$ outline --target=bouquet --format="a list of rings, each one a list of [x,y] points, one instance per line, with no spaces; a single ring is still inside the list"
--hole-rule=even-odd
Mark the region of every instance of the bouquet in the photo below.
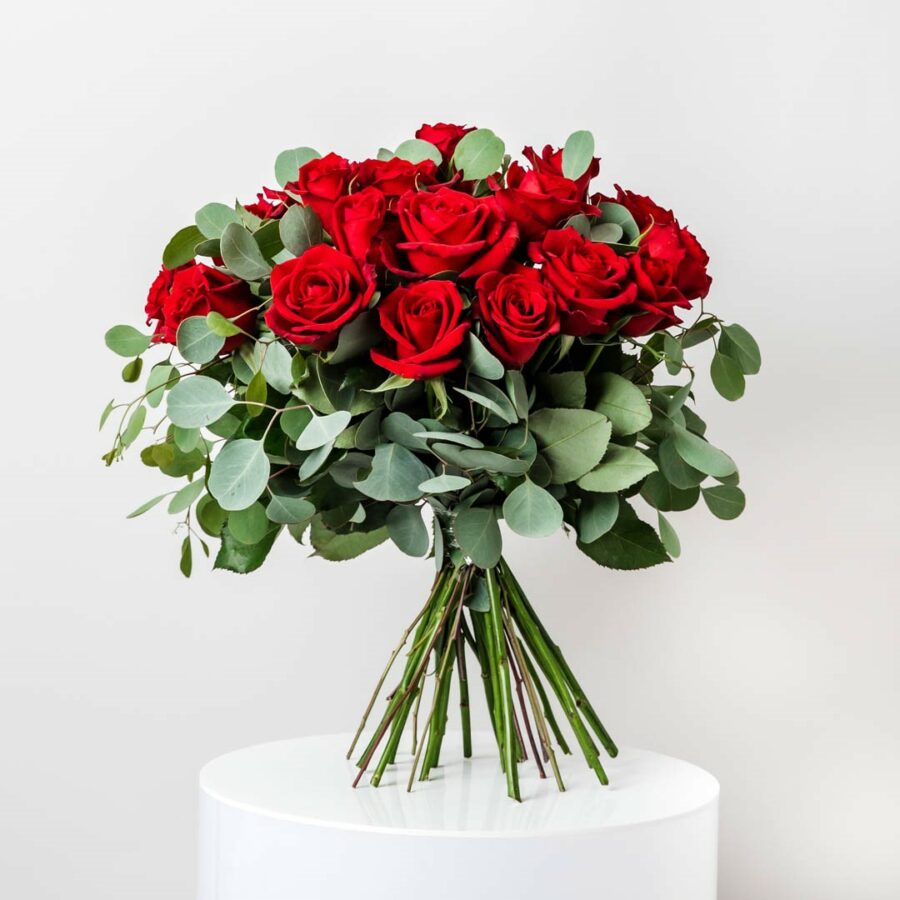
[[[745,504],[734,461],[711,442],[693,404],[694,371],[685,351],[712,340],[711,381],[723,398],[737,400],[760,365],[759,347],[745,328],[723,322],[703,305],[711,284],[704,248],[669,210],[630,190],[591,193],[599,168],[590,132],[574,132],[562,148],[523,149],[524,163],[513,161],[490,129],[424,124],[413,138],[360,163],[300,146],[276,157],[277,189],[263,188],[253,203],[209,203],[168,242],[144,309],[150,332],[119,324],[106,332],[106,346],[128,360],[121,377],[130,384],[143,380],[145,356],[157,356],[135,400],[107,405],[100,424],[117,417],[109,465],[142,438],[141,461],[177,483],[133,511],[135,517],[162,503],[181,521],[181,571],[189,577],[197,548],[219,568],[245,574],[261,566],[278,537],[292,539],[328,560],[348,560],[388,540],[409,557],[432,557],[437,573],[430,595],[388,660],[350,749],[352,755],[399,656],[404,655],[377,722],[358,756],[359,773],[378,785],[409,729],[413,735],[409,787],[439,766],[456,673],[463,755],[471,755],[470,672],[480,676],[509,796],[520,799],[519,765],[527,759],[564,789],[557,753],[570,753],[562,722],[601,783],[608,782],[599,754],[616,755],[616,746],[502,555],[500,519],[516,534],[539,539],[563,528],[590,559],[612,569],[636,569],[665,563],[681,552],[669,515],[703,501],[714,516],[731,520]]]

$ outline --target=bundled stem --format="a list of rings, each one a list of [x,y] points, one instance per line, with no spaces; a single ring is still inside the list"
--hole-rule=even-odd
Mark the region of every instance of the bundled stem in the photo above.
[[[468,652],[472,652],[478,664],[509,797],[520,801],[519,764],[532,758],[540,778],[547,778],[544,762],[549,764],[560,792],[565,790],[553,742],[566,754],[570,753],[541,677],[545,679],[570,725],[587,763],[603,784],[608,783],[591,731],[610,756],[616,756],[617,749],[556,644],[552,640],[503,559],[494,569],[481,570],[471,565],[445,565],[436,578],[426,605],[402,634],[401,641],[391,655],[365,711],[347,755],[351,758],[392,667],[413,634],[401,679],[386,701],[386,709],[357,762],[359,771],[353,783],[356,787],[382,747],[370,780],[377,787],[389,765],[393,764],[406,726],[412,717],[412,765],[406,788],[411,791],[417,775],[420,781],[428,780],[433,769],[439,765],[447,723],[454,669],[459,677],[459,704],[464,758],[472,755]],[[434,684],[428,715],[419,734],[418,713],[433,660]],[[474,603],[476,579],[483,578],[488,600],[486,609]]]

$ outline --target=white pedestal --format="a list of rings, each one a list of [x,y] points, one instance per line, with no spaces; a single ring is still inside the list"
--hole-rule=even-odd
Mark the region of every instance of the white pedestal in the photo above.
[[[611,783],[604,789],[578,756],[560,758],[567,791],[560,795],[551,776],[539,781],[530,763],[520,766],[523,804],[508,799],[492,736],[475,735],[476,758],[463,762],[458,735],[447,734],[444,745],[444,763],[429,782],[416,782],[412,795],[405,792],[409,758],[400,756],[376,790],[364,780],[356,791],[349,787],[356,770],[344,757],[349,736],[323,736],[265,744],[230,753],[209,763],[200,774],[199,900],[395,900],[405,897],[433,900],[596,900],[716,900],[718,783],[710,774],[688,763],[646,751],[623,749],[616,760],[604,761]]]

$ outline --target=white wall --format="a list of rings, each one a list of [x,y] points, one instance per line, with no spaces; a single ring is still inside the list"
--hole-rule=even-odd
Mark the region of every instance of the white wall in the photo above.
[[[176,572],[177,542],[163,511],[126,523],[122,515],[158,490],[158,478],[133,458],[107,472],[99,462],[98,412],[117,388],[118,363],[101,345],[108,324],[137,322],[162,243],[206,201],[251,196],[279,150],[300,143],[360,156],[400,142],[423,120],[469,121],[494,128],[513,146],[562,140],[577,127],[595,131],[603,157],[602,183],[620,181],[675,207],[713,255],[713,307],[757,333],[765,353],[764,371],[734,407],[704,389],[700,402],[717,438],[740,462],[750,504],[742,520],[720,524],[701,509],[676,517],[685,549],[682,561],[639,575],[597,569],[562,537],[539,545],[511,538],[508,554],[621,741],[684,756],[711,769],[722,781],[721,896],[724,900],[886,900],[900,896],[897,562],[898,314],[897,12],[886,2],[536,3],[467,2],[184,3],[31,3],[6,12],[0,37],[3,441],[0,473],[3,582],[0,630],[0,894],[22,900],[192,896],[195,774],[205,759],[237,746],[287,736],[352,727],[382,660],[427,587],[430,569],[385,547],[352,565],[311,560],[285,540],[262,571],[247,578],[200,570],[189,583]]]

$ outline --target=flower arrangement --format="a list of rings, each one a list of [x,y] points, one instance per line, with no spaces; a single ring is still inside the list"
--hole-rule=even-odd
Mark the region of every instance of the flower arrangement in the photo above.
[[[440,761],[454,672],[458,677],[464,755],[471,755],[469,664],[476,660],[510,797],[520,798],[519,764],[529,758],[564,789],[555,751],[570,752],[555,709],[560,710],[590,768],[606,783],[598,744],[614,757],[616,746],[501,554],[501,518],[514,533],[538,539],[565,528],[582,552],[602,566],[630,570],[667,562],[681,551],[668,515],[703,501],[722,520],[740,515],[745,503],[734,461],[706,438],[706,425],[693,408],[693,370],[684,353],[705,340],[716,344],[709,373],[720,395],[736,401],[761,363],[758,345],[744,327],[726,324],[703,306],[711,284],[706,251],[669,210],[632,191],[590,193],[599,166],[590,132],[575,132],[562,149],[522,150],[526,163],[512,161],[492,130],[427,124],[396,149],[358,163],[303,147],[285,151],[275,161],[279,189],[264,188],[253,203],[209,203],[168,244],[145,305],[150,334],[122,324],[106,332],[107,347],[128,360],[121,377],[128,383],[141,380],[145,353],[159,353],[138,397],[127,403],[109,402],[100,426],[115,412],[118,422],[108,465],[144,436],[143,463],[184,484],[145,502],[131,516],[163,503],[182,521],[181,571],[190,576],[195,548],[218,543],[214,567],[244,574],[259,567],[282,534],[329,560],[349,560],[389,539],[406,555],[433,558],[437,574],[430,596],[388,661],[350,750],[352,754],[396,660],[412,638],[401,673],[357,762],[377,786],[411,723],[414,758],[408,784],[427,778]],[[418,726],[431,661],[435,687]],[[637,502],[653,510],[655,525],[637,516]]]

